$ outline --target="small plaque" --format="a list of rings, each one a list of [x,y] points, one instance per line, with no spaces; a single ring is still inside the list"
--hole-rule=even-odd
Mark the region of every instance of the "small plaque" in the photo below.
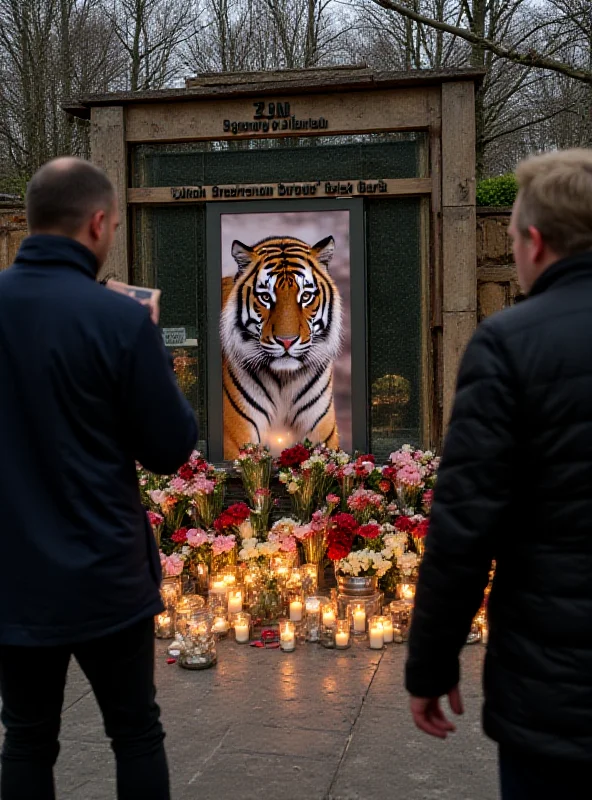
[[[184,345],[186,341],[186,328],[163,328],[163,335],[165,346],[177,346]]]

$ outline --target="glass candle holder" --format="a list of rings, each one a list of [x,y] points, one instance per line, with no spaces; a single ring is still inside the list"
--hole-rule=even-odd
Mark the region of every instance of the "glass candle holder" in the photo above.
[[[204,609],[205,605],[205,601],[202,597],[195,595],[184,595],[177,604],[175,615],[175,634],[184,635],[186,631],[188,622],[192,618],[192,614],[197,610]]]
[[[175,625],[174,620],[174,611],[165,610],[163,613],[156,615],[155,620],[155,636],[159,639],[172,639],[174,636]]]
[[[360,636],[365,635],[367,618],[366,613],[366,608],[364,603],[355,603],[348,608],[351,615],[351,625],[354,636]]]
[[[214,595],[226,597],[229,590],[229,584],[225,580],[223,574],[217,572],[211,574],[209,580],[209,598]]]
[[[332,602],[326,602],[321,605],[321,621],[323,628],[334,628],[337,620],[337,610],[336,605]]]
[[[402,643],[407,641],[411,622],[412,611],[413,607],[408,601],[402,600],[392,601],[389,607],[393,624],[393,641],[396,643]]]
[[[196,670],[206,669],[213,666],[217,662],[216,643],[215,636],[212,631],[211,617],[208,609],[194,609],[193,614],[187,622],[185,632],[182,637],[182,645],[178,660],[178,664],[185,669]]]
[[[178,602],[182,596],[182,579],[180,575],[178,576],[165,577],[161,584],[161,596],[163,603],[168,610],[174,610]]]
[[[280,649],[286,652],[294,651],[296,646],[296,630],[294,622],[290,620],[281,620],[279,624],[280,634]]]
[[[230,589],[228,593],[228,601],[227,606],[229,615],[235,614],[241,612],[243,609],[243,595],[242,590],[238,589]]]
[[[348,649],[351,645],[350,624],[349,620],[345,619],[340,619],[336,621],[335,634],[335,649],[340,650]]]
[[[318,590],[318,565],[310,563],[306,563],[299,569],[302,577],[302,585],[305,596],[310,596],[315,595]]]
[[[226,584],[229,588],[233,588],[239,585],[240,572],[239,568],[235,565],[227,565],[218,571],[217,575],[218,574]]]
[[[304,602],[302,594],[298,591],[288,593],[288,609],[289,619],[293,622],[298,623],[302,622],[304,614]]]
[[[301,570],[299,567],[293,567],[289,572],[289,573],[286,585],[289,591],[294,591],[302,593],[303,578]]]
[[[193,568],[191,573],[195,584],[195,592],[201,595],[205,595],[208,593],[209,581],[209,570],[207,564],[197,563]]]
[[[311,642],[317,642],[320,640],[321,626],[321,607],[323,602],[326,598],[314,596],[306,598],[305,605],[305,617],[304,622],[305,636],[305,640]]]
[[[382,624],[383,628],[383,636],[385,644],[393,642],[394,634],[392,617],[389,611],[384,611],[382,616],[379,618]]]
[[[239,644],[248,644],[251,637],[251,616],[246,612],[241,612],[236,614],[233,621],[235,636],[235,641]]]
[[[212,633],[219,639],[225,638],[228,634],[230,628],[230,624],[226,613],[213,615],[212,618]]]
[[[382,617],[378,616],[372,616],[369,621],[368,631],[369,635],[369,648],[375,650],[381,650],[384,646],[384,632],[383,628]]]
[[[416,587],[415,583],[398,583],[396,589],[396,599],[400,600],[404,600],[414,602],[415,597]]]

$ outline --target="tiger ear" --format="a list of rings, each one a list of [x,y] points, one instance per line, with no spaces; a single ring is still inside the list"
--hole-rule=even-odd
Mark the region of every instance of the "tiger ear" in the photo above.
[[[312,250],[317,259],[328,269],[330,263],[334,254],[335,244],[333,237],[329,236],[320,241],[313,246]]]
[[[237,240],[234,240],[231,247],[231,253],[237,264],[239,269],[239,273],[242,273],[247,266],[251,263],[254,251],[248,246]]]

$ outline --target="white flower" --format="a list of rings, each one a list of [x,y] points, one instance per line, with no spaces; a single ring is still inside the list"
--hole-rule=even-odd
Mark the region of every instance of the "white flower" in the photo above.
[[[250,520],[246,519],[247,520],[243,521],[239,527],[239,533],[242,540],[244,541],[252,539],[253,535],[253,529]]]

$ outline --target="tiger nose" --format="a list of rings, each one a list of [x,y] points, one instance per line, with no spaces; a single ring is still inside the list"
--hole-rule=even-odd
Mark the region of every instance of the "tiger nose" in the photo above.
[[[287,352],[290,348],[298,338],[298,336],[280,336],[276,335],[275,337],[278,342],[280,342]]]

